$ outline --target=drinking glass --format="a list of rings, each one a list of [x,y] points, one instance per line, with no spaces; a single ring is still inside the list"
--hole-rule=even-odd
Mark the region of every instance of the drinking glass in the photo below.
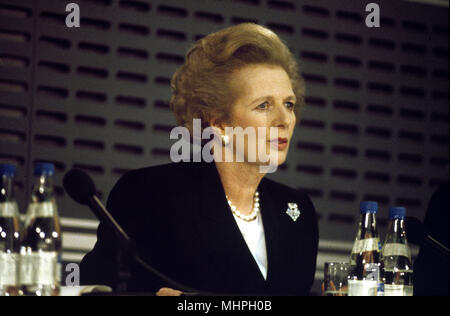
[[[345,262],[325,262],[324,269],[324,296],[348,296],[348,281],[350,269],[349,263]]]

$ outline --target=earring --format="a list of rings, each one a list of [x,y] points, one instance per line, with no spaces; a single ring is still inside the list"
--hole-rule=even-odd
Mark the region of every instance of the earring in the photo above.
[[[222,142],[224,146],[227,146],[229,143],[229,137],[226,135],[222,135]]]

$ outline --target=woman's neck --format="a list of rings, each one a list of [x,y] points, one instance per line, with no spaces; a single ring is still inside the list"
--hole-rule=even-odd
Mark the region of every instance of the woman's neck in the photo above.
[[[215,162],[225,193],[230,201],[231,201],[242,214],[247,215],[252,212],[253,208],[254,195],[260,182],[264,176],[264,173],[260,173],[259,166],[255,164],[251,164],[243,162]]]

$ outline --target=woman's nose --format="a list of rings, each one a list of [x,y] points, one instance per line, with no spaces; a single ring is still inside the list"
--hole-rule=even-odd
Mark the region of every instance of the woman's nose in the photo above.
[[[274,117],[273,116],[272,126],[280,127],[285,128],[289,127],[289,126],[291,119],[287,109],[286,108],[283,104],[277,104],[275,107],[275,111],[273,111]]]

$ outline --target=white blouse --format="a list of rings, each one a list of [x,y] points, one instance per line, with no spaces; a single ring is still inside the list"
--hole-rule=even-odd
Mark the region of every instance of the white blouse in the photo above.
[[[234,217],[246,242],[248,247],[252,254],[265,280],[267,279],[267,258],[265,238],[264,230],[261,215],[261,213],[259,213],[255,220],[248,222],[243,220],[239,218],[233,214]]]

